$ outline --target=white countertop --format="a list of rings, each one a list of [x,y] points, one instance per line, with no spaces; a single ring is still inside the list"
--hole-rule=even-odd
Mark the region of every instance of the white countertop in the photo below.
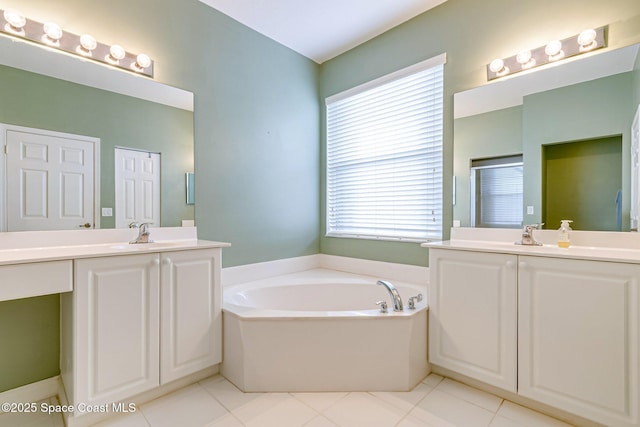
[[[553,230],[538,230],[534,231],[534,237],[544,245],[534,246],[516,245],[515,242],[520,240],[521,230],[452,228],[452,239],[448,241],[424,243],[420,246],[427,248],[460,250],[558,258],[576,259],[611,262],[636,263],[640,264],[640,233],[573,231],[572,240],[577,242],[568,248],[561,248],[556,245],[557,231]]]
[[[17,264],[60,260],[137,254],[198,249],[230,247],[230,243],[202,240],[198,240],[195,227],[178,227],[174,228],[151,228],[152,243],[128,244],[137,234],[136,230],[123,229],[23,232],[0,233],[0,265]]]

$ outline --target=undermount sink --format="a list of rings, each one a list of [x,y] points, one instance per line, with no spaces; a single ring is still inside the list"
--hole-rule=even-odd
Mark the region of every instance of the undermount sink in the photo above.
[[[184,242],[154,242],[150,243],[125,244],[123,244],[110,246],[111,249],[124,250],[148,250],[159,249],[181,245],[184,245]]]

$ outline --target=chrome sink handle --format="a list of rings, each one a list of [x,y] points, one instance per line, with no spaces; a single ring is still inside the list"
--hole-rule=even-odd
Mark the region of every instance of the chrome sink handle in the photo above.
[[[410,309],[415,310],[416,308],[415,303],[423,300],[423,296],[421,293],[417,295],[409,298],[409,304],[408,302],[409,308]]]

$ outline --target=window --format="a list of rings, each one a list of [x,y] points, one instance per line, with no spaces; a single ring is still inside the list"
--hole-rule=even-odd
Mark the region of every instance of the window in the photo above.
[[[419,241],[442,238],[442,137],[443,105],[443,66],[446,58],[444,54],[408,68],[328,98],[326,102],[327,118],[327,236],[396,240]]]
[[[490,228],[518,228],[522,226],[523,216],[523,170],[522,155],[478,160],[472,160],[471,174],[472,226]]]

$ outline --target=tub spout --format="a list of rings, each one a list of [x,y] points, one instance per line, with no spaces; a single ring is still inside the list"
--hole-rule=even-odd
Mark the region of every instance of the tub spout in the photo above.
[[[403,311],[403,303],[398,291],[397,290],[394,285],[387,281],[379,280],[376,284],[386,287],[393,301],[394,311]]]

